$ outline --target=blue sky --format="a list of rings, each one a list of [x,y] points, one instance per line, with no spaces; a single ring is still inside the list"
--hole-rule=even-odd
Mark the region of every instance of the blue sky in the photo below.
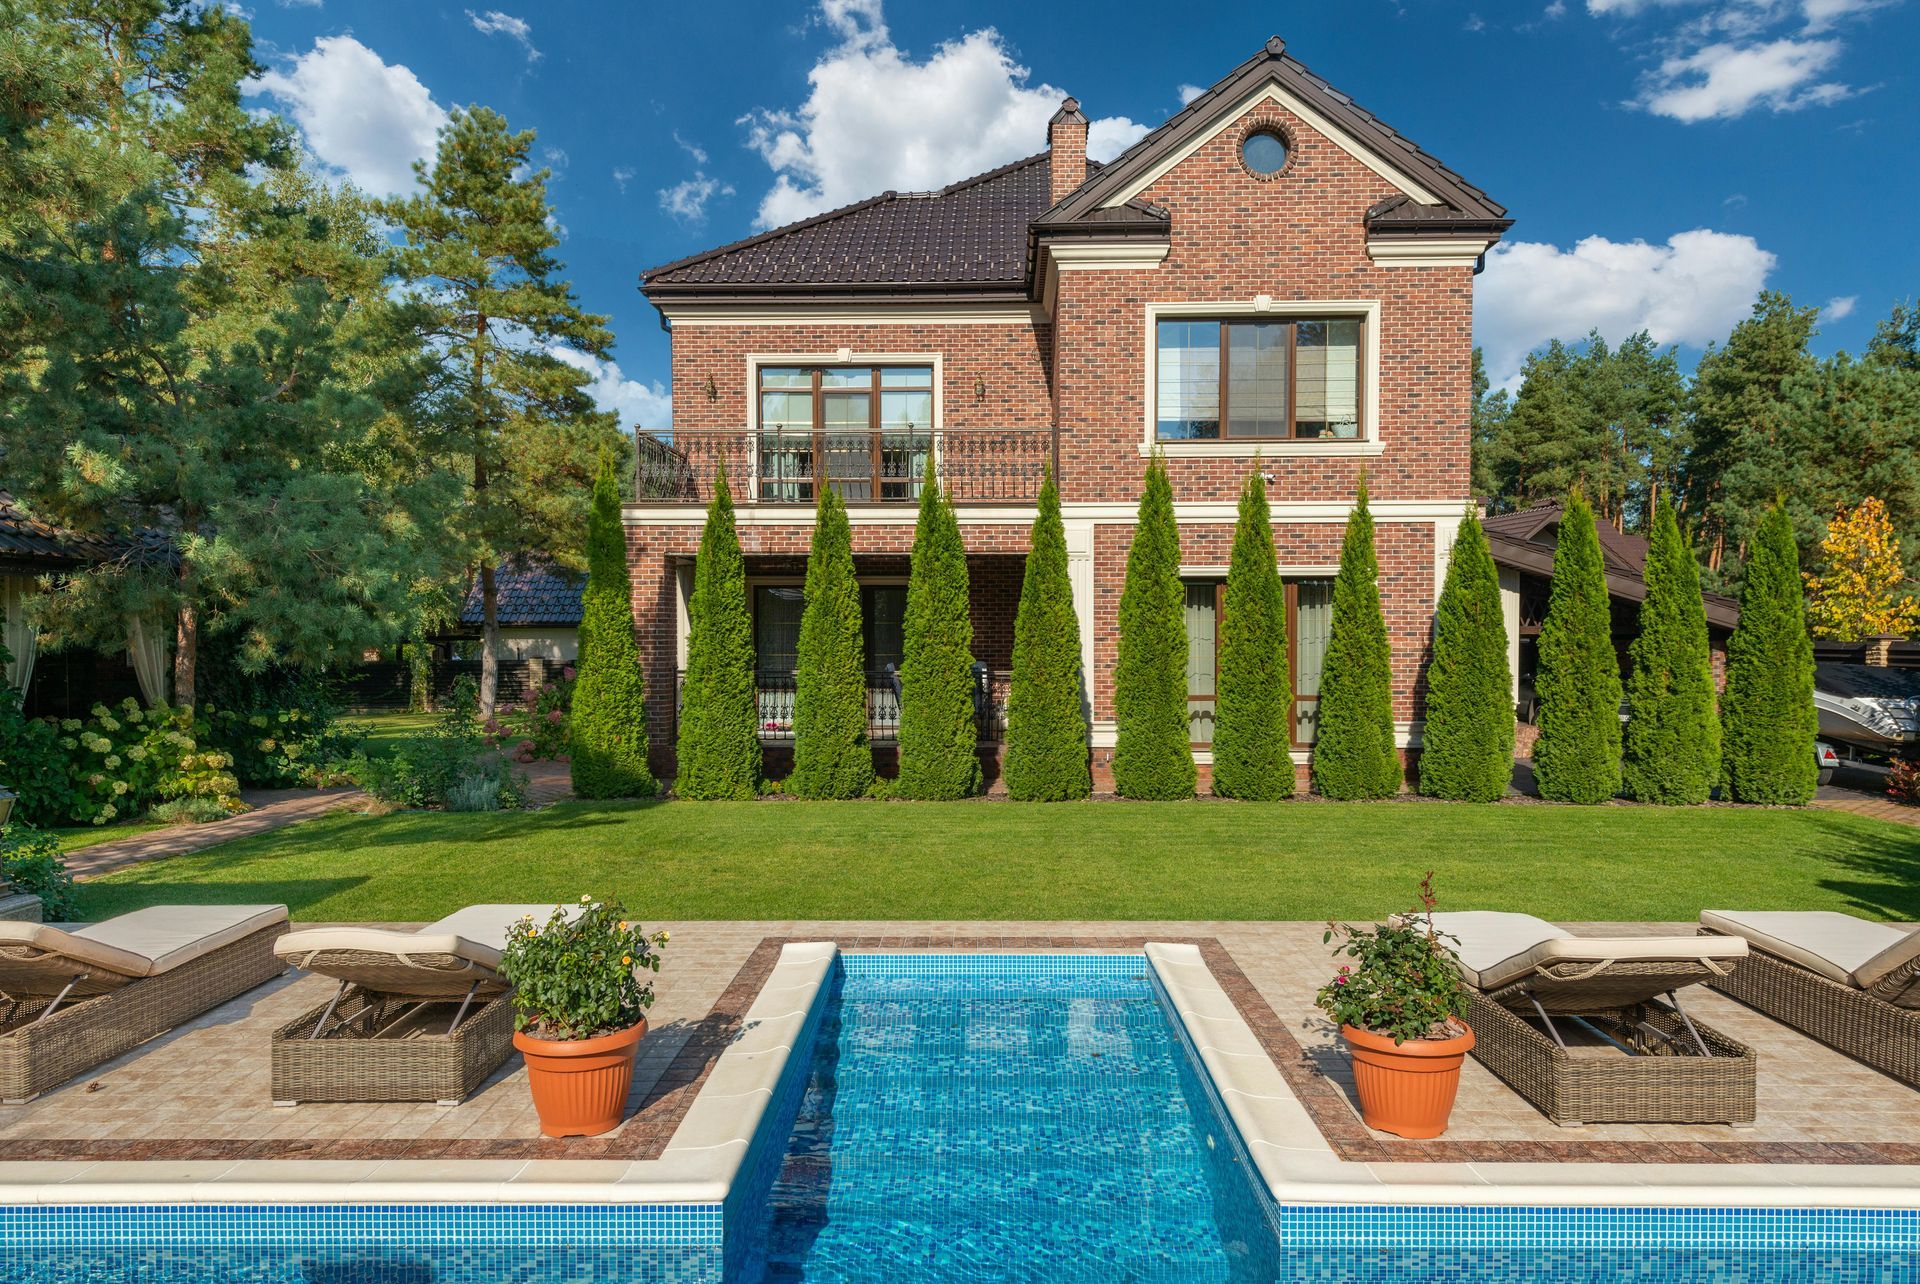
[[[1597,326],[1612,340],[1644,326],[1691,358],[1740,318],[1763,283],[1823,308],[1819,349],[1859,348],[1895,300],[1920,293],[1913,213],[1920,191],[1915,55],[1920,52],[1920,0],[1394,0],[1172,6],[1115,0],[1100,8],[1000,1],[647,4],[482,0],[476,7],[405,0],[251,0],[260,57],[270,68],[254,99],[294,118],[320,162],[377,192],[396,189],[449,106],[483,102],[539,136],[563,237],[559,250],[585,305],[611,316],[618,341],[612,364],[595,367],[597,393],[631,424],[668,425],[667,338],[636,286],[641,269],[884,189],[928,189],[1041,149],[1046,118],[1062,93],[1078,95],[1093,122],[1093,150],[1114,153],[1279,33],[1301,61],[1505,203],[1518,222],[1478,283],[1475,326],[1498,382],[1510,379],[1527,348]]]

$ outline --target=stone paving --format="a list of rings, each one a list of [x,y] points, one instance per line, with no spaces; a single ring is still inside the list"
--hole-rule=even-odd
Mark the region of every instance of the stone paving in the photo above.
[[[245,790],[240,797],[252,809],[239,815],[203,824],[174,826],[84,848],[67,856],[66,865],[76,879],[84,880],[135,864],[199,851],[234,840],[269,832],[344,808],[364,805],[367,796],[356,788],[345,787],[328,789]]]
[[[781,940],[831,940],[858,949],[1136,948],[1146,939],[1196,942],[1338,1154],[1356,1160],[1529,1160],[1690,1163],[1777,1161],[1833,1163],[1920,1163],[1920,1119],[1914,1091],[1717,994],[1696,987],[1687,998],[1694,1015],[1759,1050],[1758,1120],[1752,1129],[1679,1125],[1554,1126],[1474,1061],[1468,1061],[1450,1133],[1438,1142],[1410,1142],[1365,1130],[1351,1105],[1351,1080],[1335,1029],[1312,1007],[1312,993],[1331,970],[1318,923],[831,923],[782,921],[667,923],[673,934],[636,1075],[630,1122],[607,1138],[562,1142],[539,1138],[518,1057],[512,1058],[470,1101],[460,1105],[309,1105],[276,1109],[267,1102],[267,1039],[271,1029],[325,1000],[330,982],[299,974],[274,982],[30,1105],[0,1108],[0,1160],[224,1158],[434,1159],[643,1158],[658,1153],[763,979]],[[1690,925],[1570,925],[1587,932],[1690,932]]]

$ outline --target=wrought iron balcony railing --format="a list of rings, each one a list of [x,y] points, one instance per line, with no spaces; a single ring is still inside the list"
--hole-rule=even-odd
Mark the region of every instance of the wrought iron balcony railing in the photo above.
[[[757,669],[754,676],[762,743],[792,742],[796,683],[793,671]],[[977,665],[974,676],[974,701],[977,736],[982,743],[999,743],[1004,737],[1006,701],[1010,685],[1010,673]],[[897,742],[900,702],[896,672],[888,667],[867,673],[868,732],[871,743],[889,745]],[[675,726],[677,731],[686,671],[676,670]]]
[[[929,456],[942,486],[955,504],[1030,503],[1037,498],[1046,466],[1056,462],[1056,435],[1050,427],[954,430],[808,431],[789,429],[688,429],[636,434],[636,497],[643,502],[707,503],[717,468],[724,464],[737,503],[814,505],[822,485],[829,486],[849,503],[917,503]]]

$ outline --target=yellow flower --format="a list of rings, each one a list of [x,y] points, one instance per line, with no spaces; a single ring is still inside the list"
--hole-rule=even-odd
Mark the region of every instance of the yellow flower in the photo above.
[[[623,965],[630,966],[633,961],[631,955],[623,956]]]

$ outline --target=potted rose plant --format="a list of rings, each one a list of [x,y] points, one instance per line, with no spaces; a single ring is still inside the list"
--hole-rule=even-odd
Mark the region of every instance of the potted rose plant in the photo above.
[[[584,896],[577,911],[557,910],[545,925],[526,917],[510,928],[501,968],[515,988],[516,1031],[513,1042],[526,1060],[533,1097],[543,1133],[555,1137],[597,1135],[619,1127],[631,1084],[636,1048],[648,1029],[645,1013],[654,1000],[651,979],[641,981],[642,972],[657,972],[667,932],[648,933],[631,921],[618,901],[598,902]]]
[[[1339,1024],[1350,1054],[1363,1121],[1371,1128],[1411,1138],[1430,1138],[1443,1134],[1455,1099],[1462,1063],[1475,1038],[1463,1019],[1468,998],[1454,953],[1432,923],[1431,871],[1421,883],[1421,908],[1367,929],[1329,923],[1324,940],[1342,939],[1334,954],[1352,958],[1317,995],[1317,1005]]]

